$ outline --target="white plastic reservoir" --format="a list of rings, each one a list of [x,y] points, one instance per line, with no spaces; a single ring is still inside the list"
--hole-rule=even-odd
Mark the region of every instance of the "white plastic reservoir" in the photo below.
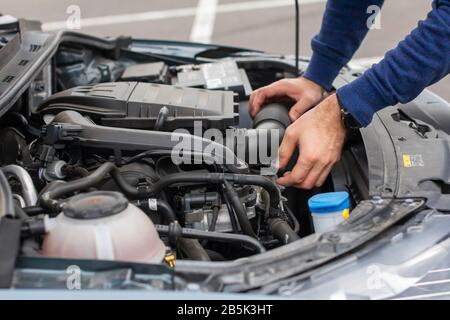
[[[312,215],[315,232],[321,233],[333,230],[337,225],[349,217],[350,201],[348,192],[332,192],[330,193],[324,193],[315,195],[308,200],[308,205]]]
[[[166,249],[158,234],[154,225],[144,212],[130,203],[120,192],[96,191],[72,197],[63,208],[63,212],[54,219],[50,225],[49,230],[44,239],[42,251],[43,256],[78,259],[94,259],[124,261],[148,263],[160,263],[164,258]]]

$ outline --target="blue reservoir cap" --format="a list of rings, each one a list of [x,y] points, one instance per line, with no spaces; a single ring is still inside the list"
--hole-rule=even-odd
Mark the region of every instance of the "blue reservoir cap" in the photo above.
[[[341,211],[345,209],[350,208],[350,204],[349,195],[347,192],[332,192],[330,193],[326,193],[318,194],[312,197],[308,201],[308,205],[311,212],[316,213],[324,214]]]

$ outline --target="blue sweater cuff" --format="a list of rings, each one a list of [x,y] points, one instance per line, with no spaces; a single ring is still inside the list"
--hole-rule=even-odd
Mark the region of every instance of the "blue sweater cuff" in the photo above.
[[[363,76],[352,82],[338,89],[337,92],[338,98],[341,103],[343,108],[346,110],[364,127],[371,123],[374,113],[389,105],[384,98],[365,76]]]
[[[308,79],[323,87],[325,90],[330,91],[332,90],[332,83],[339,73],[343,66],[339,63],[331,59],[326,56],[321,54],[317,52],[314,52],[308,67],[303,76]]]

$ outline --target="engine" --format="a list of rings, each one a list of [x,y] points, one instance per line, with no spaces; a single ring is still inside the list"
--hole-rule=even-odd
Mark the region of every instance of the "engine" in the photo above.
[[[118,81],[79,85],[59,92],[44,100],[23,123],[29,132],[23,136],[14,131],[2,134],[8,154],[15,154],[15,159],[2,159],[9,164],[3,171],[10,178],[19,213],[25,216],[23,254],[62,258],[115,260],[173,264],[174,258],[208,261],[226,261],[264,252],[299,239],[299,223],[288,207],[287,201],[275,181],[277,148],[289,120],[286,105],[270,104],[258,115],[251,127],[242,125],[242,105],[238,102],[251,91],[245,72],[228,60],[220,63],[168,68],[165,64],[128,66]],[[74,78],[60,77],[67,87]]]

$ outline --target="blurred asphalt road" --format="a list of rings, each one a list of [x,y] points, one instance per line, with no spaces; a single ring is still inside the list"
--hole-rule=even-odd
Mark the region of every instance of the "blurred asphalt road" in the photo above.
[[[44,27],[54,29],[64,24],[70,14],[66,12],[69,6],[75,5],[79,7],[82,20],[81,31],[102,36],[127,35],[157,39],[210,41],[216,43],[258,49],[276,53],[294,53],[294,0],[179,0],[175,1],[159,0],[44,0],[35,1],[24,0],[3,0],[0,6],[0,13],[37,20],[47,23]],[[381,30],[372,30],[355,57],[357,59],[383,56],[386,51],[392,48],[412,30],[420,19],[424,19],[431,6],[431,0],[387,0],[381,15]],[[300,0],[301,22],[301,55],[310,55],[311,51],[309,43],[311,38],[319,29],[325,5],[325,0]],[[444,80],[430,88],[450,102],[450,79],[448,75]]]

